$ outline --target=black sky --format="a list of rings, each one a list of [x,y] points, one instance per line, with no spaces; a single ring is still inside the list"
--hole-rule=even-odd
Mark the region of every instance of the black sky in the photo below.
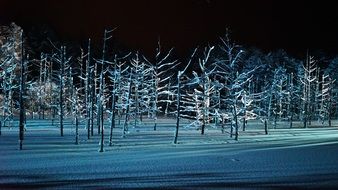
[[[128,47],[141,50],[149,54],[154,51],[158,37],[167,48],[173,46],[179,54],[186,54],[194,46],[217,40],[219,36],[224,34],[226,27],[230,27],[234,39],[241,44],[249,46],[255,46],[267,51],[282,48],[294,54],[301,54],[308,49],[321,49],[332,54],[338,54],[338,6],[335,5],[335,1],[320,1],[314,2],[302,0],[235,0],[127,0],[33,0],[0,0],[0,21],[2,25],[13,21],[28,30],[33,26],[45,24],[52,28],[61,39],[66,40],[83,41],[90,37],[97,41],[101,40],[104,27],[119,27],[114,34],[117,40]]]

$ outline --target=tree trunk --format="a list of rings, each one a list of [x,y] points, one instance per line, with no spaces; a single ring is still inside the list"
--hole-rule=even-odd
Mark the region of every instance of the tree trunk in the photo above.
[[[100,102],[99,101],[100,97],[97,97],[97,113],[96,117],[97,129],[97,134],[100,134],[101,133],[100,129],[101,131],[100,122],[100,116],[101,118],[100,113],[101,115],[100,108],[100,104],[99,106]]]
[[[93,84],[95,79],[93,78],[92,77],[91,92],[91,99],[90,114],[90,126],[91,136],[95,135],[94,134],[94,108],[95,104],[94,106],[95,96],[95,85],[93,88]]]
[[[305,108],[303,118],[304,116],[303,121],[304,128],[307,128],[307,115],[308,117],[307,112],[307,104],[306,101],[304,106]]]
[[[79,143],[79,136],[78,125],[79,125],[78,121],[78,117],[76,114],[75,119],[75,144],[78,145]]]
[[[63,45],[61,48],[61,62],[60,69],[61,67],[60,82],[60,94],[59,98],[60,114],[60,135],[63,136],[63,116],[64,112],[63,105],[64,100],[63,99],[63,91],[64,85],[63,83],[64,73],[65,55],[65,48]]]
[[[104,131],[103,116],[103,105],[100,105],[101,108],[100,109],[101,114],[100,112],[101,119],[100,117],[101,134],[101,138],[100,149],[99,153],[100,152],[104,152]]]
[[[333,126],[332,125],[331,123],[332,117],[331,119],[332,115],[332,88],[333,82],[331,78],[329,78],[330,82],[329,83],[330,87],[329,85],[329,99],[328,114],[328,119],[329,127]]]
[[[91,75],[90,72],[90,59],[91,59],[90,55],[91,49],[90,44],[91,46],[91,41],[89,38],[88,45],[88,57],[86,63],[86,76],[85,97],[86,103],[85,101],[86,109],[86,116],[87,138],[90,139],[90,123],[91,113],[90,109],[91,109],[89,105],[91,102],[91,98],[90,93],[91,95],[90,88]]]
[[[157,120],[158,119],[154,118],[154,131],[156,131],[157,127]]]
[[[25,114],[24,107],[24,102],[23,98],[24,90],[24,83],[25,85],[24,78],[24,60],[24,55],[23,32],[21,32],[21,68],[20,85],[20,98],[19,96],[20,112],[19,129],[19,149],[22,150],[22,146],[24,138],[24,112]]]
[[[101,135],[100,151],[98,152],[104,152],[104,109],[103,111],[104,107],[103,105],[104,101],[104,94],[105,82],[103,74],[103,64],[102,67],[102,68],[100,76],[100,90],[98,100],[99,100],[98,107],[99,115],[98,113],[99,119],[99,129],[101,129],[101,131],[99,132]]]
[[[109,146],[112,146],[113,132],[114,127],[115,129],[115,92],[113,92],[112,103],[112,107],[111,114],[112,112],[111,121],[110,135]]]
[[[180,74],[178,74],[178,81],[177,96],[177,116],[176,120],[177,118],[176,123],[175,134],[173,143],[176,144],[177,144],[178,136],[179,127],[180,121],[180,109],[181,95],[180,90],[181,86],[180,81]]]
[[[103,71],[102,69],[100,76],[100,90],[98,100],[98,115],[99,129],[101,129],[100,133],[98,134],[101,134],[100,148],[99,152],[104,152],[104,120],[103,116],[104,110],[103,112],[104,105],[103,107],[104,95],[104,91],[105,84],[103,76]]]
[[[241,130],[245,131],[246,129],[246,122],[247,122],[245,118],[245,117],[244,115],[243,122],[243,129]]]
[[[247,102],[246,95],[247,97],[246,91],[244,91],[245,95],[244,93],[244,112],[243,116],[244,114],[243,121],[243,129],[241,130],[245,131],[246,129],[246,124],[247,120],[246,122],[247,107],[246,106]]]
[[[205,130],[205,126],[206,122],[205,124],[205,118],[204,118],[203,119],[201,129],[201,135],[204,135]],[[204,117],[204,114],[203,116]]]
[[[128,93],[127,104],[126,113],[125,120],[123,128],[123,136],[124,138],[127,131],[128,131],[128,127],[129,113],[130,105],[130,101],[132,86],[132,69],[130,73],[129,84],[129,89]]]
[[[43,55],[41,52],[40,60],[39,81],[39,93],[38,100],[39,98],[38,113],[38,119],[41,119],[42,115],[42,77],[43,69],[42,71],[43,65]]]
[[[237,109],[236,111],[237,99],[235,102],[234,108],[234,112],[235,126],[235,138],[236,142],[238,140],[239,130],[238,132],[239,127],[238,124]]]
[[[97,74],[96,68],[97,70],[97,65],[95,62],[94,67],[93,73],[92,71],[91,73],[91,89],[90,87],[91,93],[91,104],[90,109],[91,107],[90,112],[91,112],[90,115],[91,118],[90,119],[91,136],[94,136],[94,110],[96,94],[96,74],[97,76],[96,72]]]
[[[56,114],[56,111],[54,106],[53,105],[52,112],[52,126],[54,126],[54,122]]]
[[[221,124],[222,130],[222,134],[226,133],[225,132],[224,126],[225,124],[225,120],[223,115],[222,118],[222,126]]]
[[[97,66],[98,68],[97,63],[95,63],[94,70],[94,75],[93,79],[94,87],[92,94],[93,92],[93,108],[92,106],[93,112],[91,112],[94,113],[94,102],[96,102],[96,107],[97,105],[97,95],[96,97],[97,93]],[[92,128],[94,128],[94,114],[93,114],[92,125],[93,125]],[[92,133],[94,133],[93,131],[92,129]],[[98,114],[97,112],[96,114]],[[97,117],[96,118],[97,120]],[[98,126],[98,123],[97,124]]]
[[[204,135],[207,116],[206,117],[207,112],[206,97],[207,96],[206,93],[206,79],[204,76],[203,81],[203,117],[201,129],[201,135]]]
[[[331,121],[331,116],[330,115],[332,114],[329,114],[329,119],[328,124],[329,122],[329,127],[331,127],[332,126]]]
[[[115,127],[115,106],[116,102],[115,104],[116,94],[116,82],[117,78],[116,73],[116,66],[117,62],[116,64],[115,62],[114,73],[113,90],[112,99],[111,116],[111,124],[110,131],[109,146],[112,146],[113,142],[112,144],[113,134],[113,130]]]
[[[87,114],[86,112],[87,116],[86,120],[87,134],[87,139],[90,139],[90,112],[88,108],[87,110]]]

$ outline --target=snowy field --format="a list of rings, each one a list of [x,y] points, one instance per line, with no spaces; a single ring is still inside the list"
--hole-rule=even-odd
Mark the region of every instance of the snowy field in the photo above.
[[[95,129],[94,136],[88,140],[84,124],[80,125],[80,144],[75,146],[75,130],[70,121],[66,121],[64,137],[60,136],[59,127],[51,125],[51,121],[28,120],[24,143],[24,150],[18,151],[18,131],[16,127],[3,127],[0,139],[0,189],[150,189],[337,189],[338,181],[338,127],[329,128],[320,126],[318,122],[313,122],[313,127],[306,129],[298,128],[288,129],[286,123],[278,123],[277,128],[269,130],[269,135],[265,135],[263,125],[254,121],[249,123],[246,132],[240,131],[239,141],[235,141],[229,137],[229,133],[222,134],[220,128],[209,126],[202,137],[197,129],[180,127],[178,144],[172,144],[175,125],[175,121],[161,119],[155,132],[151,121],[146,121],[142,125],[130,126],[129,133],[125,138],[121,138],[121,125],[114,129],[114,145],[109,148],[109,127],[105,127],[105,153],[98,152],[100,137]],[[332,125],[337,126],[337,120]],[[295,123],[295,127],[302,125]]]

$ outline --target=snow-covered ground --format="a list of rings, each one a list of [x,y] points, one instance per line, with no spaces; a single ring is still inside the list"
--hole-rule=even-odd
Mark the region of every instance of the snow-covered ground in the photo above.
[[[286,124],[279,123],[276,129],[270,129],[269,135],[265,135],[262,123],[250,122],[246,132],[240,131],[239,142],[235,141],[229,137],[228,133],[222,134],[219,128],[208,127],[205,135],[201,136],[199,130],[181,127],[179,134],[179,145],[172,144],[175,125],[173,120],[161,120],[155,132],[151,121],[147,121],[143,124],[135,127],[130,126],[130,132],[125,138],[121,138],[121,125],[114,129],[114,145],[109,148],[108,143],[109,126],[105,128],[105,152],[99,153],[99,137],[95,128],[94,136],[88,140],[84,126],[80,125],[80,145],[75,145],[74,127],[67,120],[65,128],[64,137],[60,137],[59,128],[51,125],[50,121],[29,120],[25,134],[24,150],[18,151],[18,133],[17,128],[3,128],[0,138],[0,189],[133,189],[137,188],[148,189],[293,189],[336,189],[338,182],[338,128],[334,127],[330,128],[325,127],[304,129],[300,128],[288,129]]]

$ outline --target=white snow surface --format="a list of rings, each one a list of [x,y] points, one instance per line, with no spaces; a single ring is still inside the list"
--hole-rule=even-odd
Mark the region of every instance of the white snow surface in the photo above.
[[[179,129],[179,144],[172,144],[175,125],[175,120],[166,119],[159,119],[157,130],[153,131],[152,120],[146,121],[140,126],[130,126],[129,134],[123,139],[120,124],[114,131],[114,145],[109,148],[109,123],[105,128],[105,153],[98,152],[100,136],[94,126],[94,136],[88,140],[83,122],[80,127],[80,144],[75,146],[75,131],[69,120],[65,123],[64,137],[60,137],[60,132],[58,126],[52,126],[50,120],[28,120],[24,143],[24,150],[18,150],[18,131],[16,127],[11,128],[3,127],[0,139],[0,189],[296,189],[335,189],[338,182],[338,127],[314,127],[306,129],[299,128],[289,129],[281,122],[276,129],[270,129],[269,135],[265,135],[263,125],[255,121],[250,121],[245,132],[240,132],[239,141],[235,141],[229,137],[228,133],[221,134],[221,129],[209,126],[204,135],[200,135],[200,131],[183,127],[187,122]]]

